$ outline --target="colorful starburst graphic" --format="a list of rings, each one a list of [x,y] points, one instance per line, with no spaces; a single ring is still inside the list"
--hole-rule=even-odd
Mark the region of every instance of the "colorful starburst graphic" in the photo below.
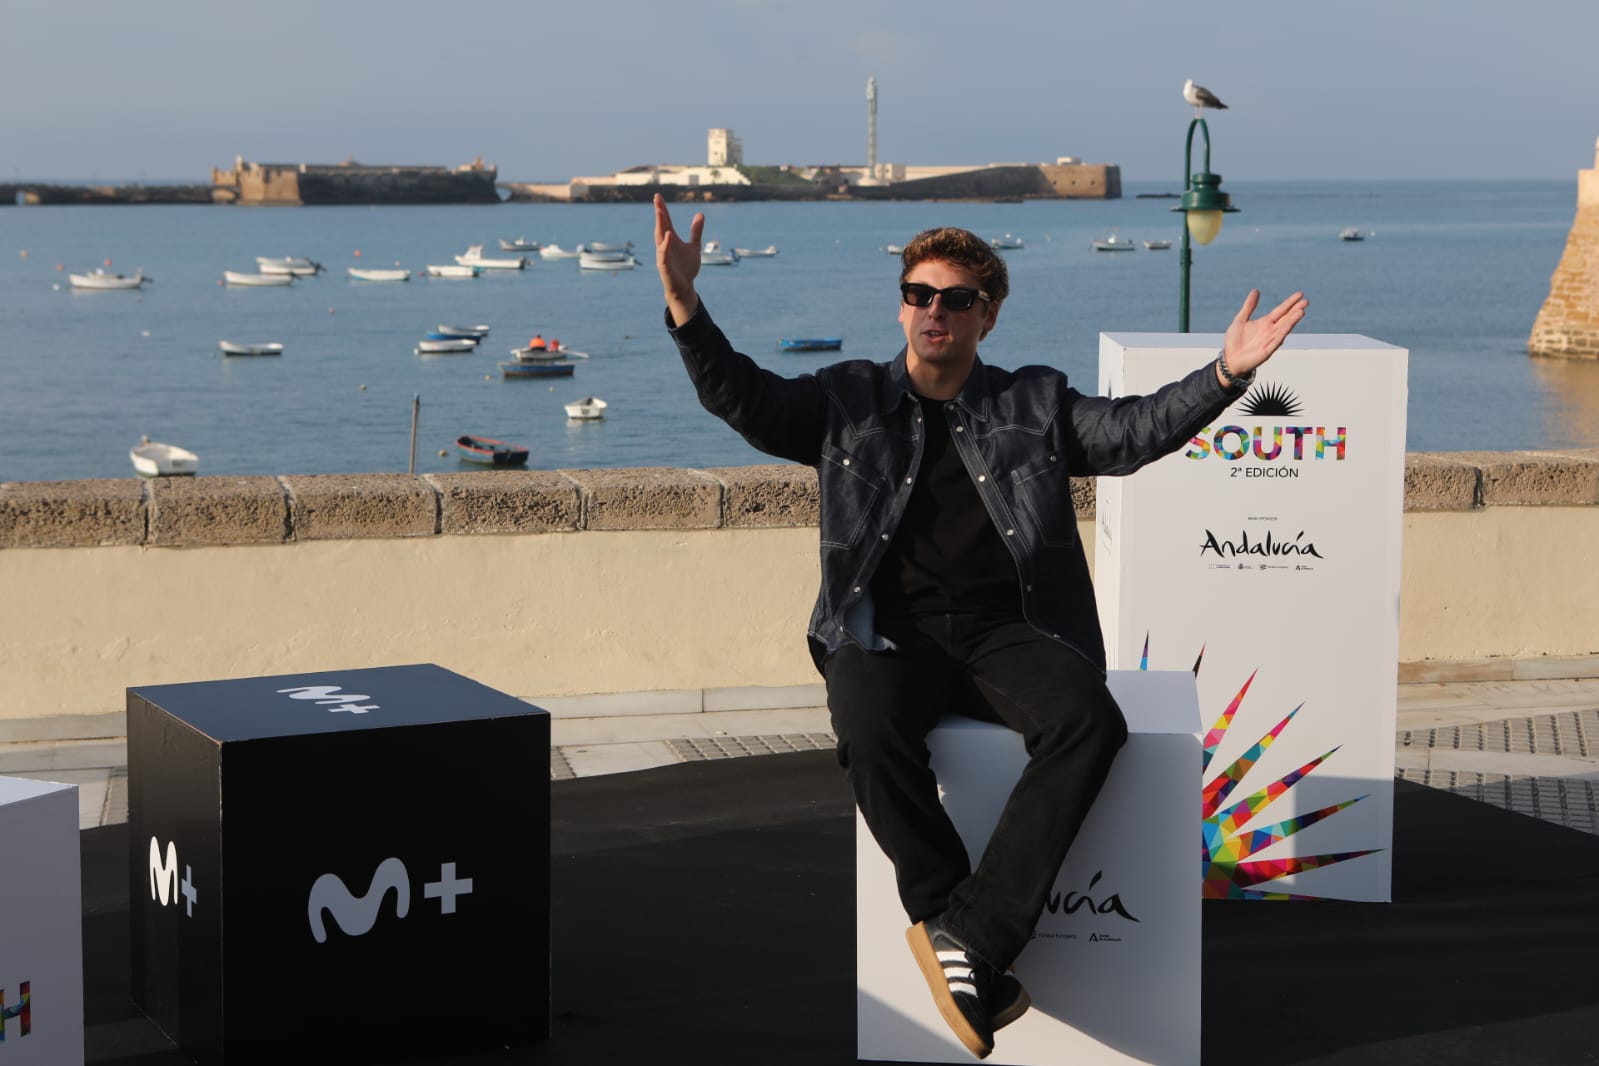
[[[1258,887],[1282,877],[1332,865],[1374,853],[1377,849],[1275,858],[1254,858],[1262,851],[1367,798],[1362,795],[1263,827],[1247,829],[1243,827],[1335,754],[1336,747],[1236,801],[1229,802],[1268,748],[1283,734],[1303,706],[1301,702],[1237,758],[1203,784],[1202,800],[1202,835],[1203,899],[1305,900],[1319,897]],[[1227,735],[1256,675],[1252,672],[1204,737],[1202,775],[1208,775],[1215,755]],[[1139,669],[1148,670],[1148,640],[1147,635]],[[1197,677],[1204,655],[1203,648],[1192,669]]]

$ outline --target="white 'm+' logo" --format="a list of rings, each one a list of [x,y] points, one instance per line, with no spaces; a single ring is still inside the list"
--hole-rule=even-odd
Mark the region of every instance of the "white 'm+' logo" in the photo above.
[[[168,842],[163,856],[158,839],[152,835],[149,848],[149,874],[151,899],[157,901],[164,907],[171,903],[175,904],[180,895],[184,898],[186,915],[192,916],[198,893],[193,881],[191,867],[184,866],[181,887],[178,878],[177,850],[175,841]]]
[[[327,708],[333,712],[345,711],[360,715],[380,708],[378,704],[361,705],[358,701],[369,700],[370,696],[363,694],[351,694],[342,692],[339,686],[314,685],[287,688],[276,690],[282,694],[289,694],[291,699],[313,701],[319,705],[332,705]]]
[[[391,857],[382,861],[376,869],[366,893],[359,897],[354,896],[341,878],[332,873],[325,873],[315,880],[308,896],[307,911],[312,934],[317,943],[325,943],[328,936],[322,912],[330,913],[340,930],[350,936],[363,936],[375,926],[389,889],[393,889],[396,897],[395,912],[397,918],[405,918],[409,912],[411,892],[408,870],[400,858]],[[456,914],[458,897],[473,893],[473,878],[457,878],[455,862],[445,862],[440,865],[439,880],[423,883],[423,898],[439,900],[441,914]]]

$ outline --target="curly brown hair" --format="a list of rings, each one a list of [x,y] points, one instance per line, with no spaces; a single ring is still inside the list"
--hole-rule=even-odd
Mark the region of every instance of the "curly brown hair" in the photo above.
[[[1004,261],[985,240],[966,230],[954,227],[940,227],[920,232],[903,248],[901,282],[905,281],[913,268],[920,263],[929,260],[945,261],[970,271],[978,277],[981,288],[996,305],[1005,299],[1009,290],[1007,268]]]

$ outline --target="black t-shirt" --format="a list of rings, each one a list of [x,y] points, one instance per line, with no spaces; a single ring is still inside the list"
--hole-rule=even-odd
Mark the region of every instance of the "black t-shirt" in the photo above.
[[[1016,563],[991,518],[953,442],[950,421],[954,416],[942,401],[919,398],[926,438],[920,469],[902,521],[872,579],[871,590],[878,615],[906,615],[965,612],[991,616],[1020,618],[1022,609]]]

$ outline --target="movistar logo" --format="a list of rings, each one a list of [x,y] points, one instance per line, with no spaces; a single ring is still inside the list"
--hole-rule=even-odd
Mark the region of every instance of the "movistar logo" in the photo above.
[[[149,848],[149,872],[150,898],[164,907],[177,902],[179,896],[184,897],[186,916],[193,916],[193,908],[198,898],[198,892],[194,884],[191,867],[183,867],[182,882],[179,881],[176,841],[168,841],[163,855],[158,838],[151,836]]]
[[[359,702],[372,698],[365,694],[352,694],[343,692],[339,686],[313,685],[293,687],[276,690],[279,694],[287,694],[294,700],[311,701],[321,706],[327,706],[331,712],[346,712],[361,714],[380,709],[379,705],[373,704],[363,705]]]
[[[331,872],[317,877],[307,899],[307,914],[312,935],[317,943],[325,943],[329,937],[323,914],[332,916],[340,931],[349,936],[362,936],[374,929],[390,890],[395,894],[395,918],[405,919],[410,911],[411,889],[408,869],[398,857],[390,857],[379,863],[364,894],[358,897],[352,894],[343,880]],[[422,884],[423,899],[439,899],[441,915],[456,914],[458,897],[473,893],[473,878],[457,878],[455,862],[445,862],[440,865],[439,879]]]

